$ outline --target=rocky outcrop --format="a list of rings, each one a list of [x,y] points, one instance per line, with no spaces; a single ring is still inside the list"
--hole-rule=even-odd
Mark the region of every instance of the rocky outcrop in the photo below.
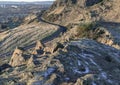
[[[61,43],[57,42],[55,43],[51,46],[47,47],[44,48],[44,52],[47,53],[51,53],[51,54],[55,52],[60,49],[64,48],[64,47]]]
[[[36,43],[35,51],[36,50],[40,50],[44,48],[44,46],[41,41],[38,40]]]
[[[32,54],[36,55],[37,54],[43,54],[44,45],[43,45],[41,41],[38,40],[36,43],[35,49],[33,50]]]
[[[35,65],[35,60],[33,54],[29,59],[27,63],[27,67],[29,68],[33,68],[37,65]]]
[[[90,84],[90,81],[94,80],[94,78],[93,74],[88,74],[82,77],[77,79],[76,83],[73,85],[79,85]],[[93,84],[92,82],[91,84]]]
[[[11,66],[16,67],[14,66],[19,66],[25,64],[26,60],[23,54],[23,50],[22,49],[17,47],[14,51],[9,63]]]
[[[48,53],[52,53],[52,48],[50,47],[45,47],[43,51],[44,51],[44,54]]]
[[[113,47],[117,49],[120,49],[120,43],[119,39],[120,39],[118,36],[120,36],[120,28],[119,30],[120,24],[119,23],[107,22],[101,22],[99,27],[98,25],[96,28],[91,35],[92,35],[93,39],[97,40],[99,42]]]

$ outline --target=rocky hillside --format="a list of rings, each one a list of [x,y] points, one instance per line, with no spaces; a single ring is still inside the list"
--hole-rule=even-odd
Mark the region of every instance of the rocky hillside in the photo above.
[[[83,23],[87,22],[98,21],[116,22],[120,22],[120,15],[119,17],[120,13],[119,11],[120,7],[120,3],[119,5],[120,1],[118,0],[56,0],[49,10],[46,11],[44,15],[44,18],[50,21],[61,24],[67,26],[67,25]]]
[[[24,23],[20,26],[14,29],[0,33],[0,44],[0,54],[1,52],[0,59],[0,85],[120,85],[120,27],[120,19],[119,8],[120,10],[119,0],[56,0],[49,10],[46,11],[40,16],[31,15],[25,18]],[[12,55],[4,57],[4,55],[12,51]],[[65,29],[66,26],[67,32]]]
[[[51,21],[55,23],[60,24],[65,26],[69,29],[74,28],[76,28],[76,25],[80,30],[82,24],[86,25],[90,24],[94,24],[93,29],[89,29],[93,32],[92,33],[88,33],[89,35],[93,35],[92,38],[93,39],[94,39],[101,43],[112,46],[118,49],[120,49],[119,35],[120,29],[119,31],[120,25],[120,11],[119,13],[120,5],[117,3],[120,3],[120,1],[118,0],[61,0],[56,0],[49,10],[46,11],[43,16],[45,20]],[[84,33],[83,31],[82,35]]]
[[[0,84],[3,85],[14,85],[18,84],[23,85],[119,85],[120,83],[120,50],[118,50],[109,46],[104,45],[89,39],[81,39],[77,41],[73,41],[67,44],[63,44],[57,43],[53,45],[51,46],[53,47],[44,47],[44,45],[39,42],[37,42],[35,49],[32,50],[31,54],[27,55],[26,55],[24,50],[20,48],[16,48],[12,56],[8,66],[4,65],[1,66],[0,71],[2,68],[2,72],[0,76]],[[33,52],[35,52],[36,51],[35,55]]]

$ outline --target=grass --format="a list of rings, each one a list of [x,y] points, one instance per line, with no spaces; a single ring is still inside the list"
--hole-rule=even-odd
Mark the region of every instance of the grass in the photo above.
[[[94,23],[87,23],[85,24],[81,24],[77,26],[77,35],[76,36],[81,38],[85,37],[89,37],[91,29],[92,31],[95,25]]]

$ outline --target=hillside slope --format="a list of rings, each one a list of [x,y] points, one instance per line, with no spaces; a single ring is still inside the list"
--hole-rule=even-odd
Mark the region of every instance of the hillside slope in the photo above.
[[[0,37],[1,41],[1,47],[0,52],[3,53],[15,49],[9,60],[8,58],[9,56],[1,58],[0,63],[0,84],[3,85],[61,85],[120,85],[120,36],[120,18],[119,9],[120,7],[119,0],[56,0],[50,9],[43,13],[42,17],[35,17],[34,15],[25,19],[25,23],[19,27],[16,28],[10,31],[2,32],[3,37]],[[65,25],[68,28],[66,32],[63,29]],[[49,36],[47,38],[43,38],[47,36],[45,35]],[[24,45],[26,47],[20,47]],[[36,42],[36,44],[32,43]],[[16,48],[14,47],[19,46]],[[55,36],[60,35],[61,36]]]
[[[1,47],[0,52],[1,57],[3,53],[4,54],[8,52],[13,52],[14,49],[19,46],[20,47],[25,47],[26,49],[26,45],[28,49],[29,47],[29,46],[33,45],[37,40],[43,40],[43,38],[45,43],[45,39],[47,41],[56,37],[62,32],[63,32],[64,27],[63,29],[62,27],[55,25],[57,26],[41,21],[36,21],[36,17],[33,15],[31,16],[29,16],[25,18],[24,24],[20,26],[10,30],[6,32],[0,33],[0,36],[2,36],[1,38],[0,47],[0,49]],[[52,37],[49,37],[50,36]]]
[[[29,85],[119,85],[120,83],[120,57],[120,50],[118,50],[109,46],[107,46],[103,44],[101,44],[92,40],[86,39],[81,39],[79,40],[70,42],[65,45],[64,44],[64,48],[62,48],[59,46],[58,45],[57,50],[53,53],[49,53],[45,52],[45,49],[43,54],[27,55],[24,54],[25,51],[22,50],[18,48],[16,49],[15,50],[9,63],[12,67],[5,67],[4,64],[1,66],[0,71],[2,68],[2,72],[0,76],[0,84],[3,85],[8,85],[8,83],[12,85],[12,84]],[[39,49],[36,50],[41,52],[42,52],[42,50],[46,48],[43,47]],[[55,50],[56,48],[57,47],[54,48],[54,47],[50,48]],[[40,45],[39,45],[40,47],[42,46]],[[17,59],[17,63],[16,61]]]
[[[91,30],[92,32],[93,33],[88,32],[88,35],[92,35],[93,35],[92,39],[94,39],[96,35],[98,37],[94,40],[96,40],[101,43],[114,47],[118,49],[120,49],[119,35],[120,31],[120,11],[119,13],[120,5],[120,1],[118,0],[84,0],[56,0],[49,10],[46,11],[43,16],[46,20],[59,24],[66,26],[69,30],[70,29],[74,28],[73,29],[77,26],[80,30],[81,28],[82,23],[83,25],[94,24],[94,25]],[[87,37],[86,36],[82,36],[84,37],[89,38],[89,36]],[[81,35],[85,33],[83,32],[82,32]],[[75,36],[74,34],[73,36]]]
[[[120,22],[120,15],[119,17],[120,13],[119,11],[120,7],[120,3],[119,5],[120,1],[118,0],[89,0],[91,1],[87,0],[56,0],[49,10],[47,10],[43,16],[46,19],[53,22],[61,24],[66,26],[70,24],[76,24],[95,21],[99,21],[103,20],[101,21],[114,22]]]

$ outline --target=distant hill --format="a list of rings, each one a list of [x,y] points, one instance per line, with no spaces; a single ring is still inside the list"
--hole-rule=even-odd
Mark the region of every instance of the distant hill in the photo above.
[[[3,4],[53,4],[53,1],[42,1],[30,2],[19,2],[7,1],[0,1],[0,5]]]

